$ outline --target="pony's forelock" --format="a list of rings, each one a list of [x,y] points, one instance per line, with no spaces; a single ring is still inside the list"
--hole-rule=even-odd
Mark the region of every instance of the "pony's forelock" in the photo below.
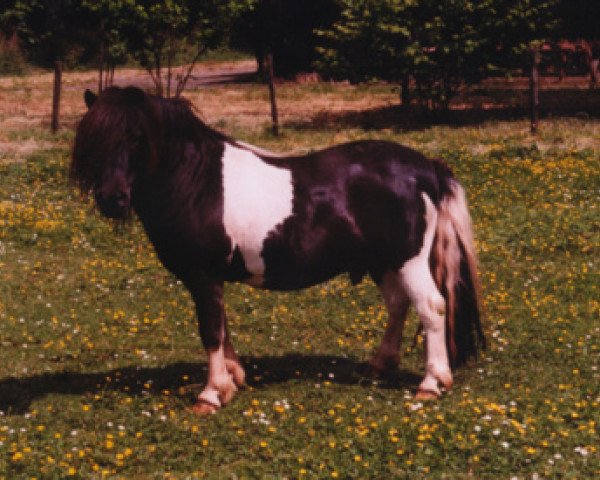
[[[144,168],[154,169],[158,161],[158,142],[160,138],[160,116],[151,97],[141,90],[134,87],[121,88],[111,87],[103,92],[77,125],[70,169],[70,180],[84,192],[88,192],[98,184],[107,165],[111,160],[114,152],[125,147],[126,142],[130,142],[132,133],[144,142],[143,146],[146,151]]]

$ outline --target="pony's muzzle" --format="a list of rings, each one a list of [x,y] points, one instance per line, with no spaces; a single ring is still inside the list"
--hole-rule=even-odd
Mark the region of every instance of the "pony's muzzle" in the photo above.
[[[128,215],[130,207],[130,193],[126,191],[122,191],[112,194],[107,194],[101,191],[97,191],[94,195],[97,206],[103,216],[116,219],[125,219]]]

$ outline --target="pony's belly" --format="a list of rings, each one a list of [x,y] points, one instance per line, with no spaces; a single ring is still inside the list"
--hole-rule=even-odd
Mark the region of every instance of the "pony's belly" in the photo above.
[[[339,266],[333,267],[322,260],[315,263],[307,263],[295,261],[291,258],[270,258],[265,264],[265,268],[253,270],[244,260],[244,255],[237,247],[232,255],[226,275],[226,280],[243,283],[256,288],[284,291],[295,290],[309,287],[328,280],[339,274],[348,271],[347,267]]]
[[[344,266],[338,265],[334,267],[329,265],[325,269],[323,263],[316,264],[298,265],[285,268],[270,269],[268,264],[264,275],[260,287],[268,290],[283,291],[297,290],[311,287],[327,281],[341,274],[350,273],[353,277],[353,273],[349,271],[349,265]]]
[[[257,288],[263,288],[264,284],[264,275],[260,274],[255,274],[242,280],[242,282],[252,287]]]

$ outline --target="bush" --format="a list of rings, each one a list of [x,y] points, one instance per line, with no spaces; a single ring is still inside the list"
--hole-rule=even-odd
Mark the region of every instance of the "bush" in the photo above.
[[[28,67],[25,57],[20,47],[16,35],[8,39],[0,35],[0,75],[19,75],[24,73],[27,71]]]

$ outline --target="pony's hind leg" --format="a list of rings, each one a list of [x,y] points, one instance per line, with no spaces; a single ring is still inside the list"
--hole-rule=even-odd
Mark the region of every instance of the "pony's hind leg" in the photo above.
[[[378,375],[386,371],[391,371],[397,369],[399,362],[399,348],[402,338],[405,321],[409,306],[409,300],[401,284],[399,275],[395,272],[390,271],[385,273],[378,285],[385,303],[389,315],[387,326],[381,344],[372,358],[369,362],[370,373],[374,375]]]
[[[437,211],[429,198],[423,193],[426,226],[424,234],[423,245],[419,254],[405,263],[400,271],[400,278],[403,287],[415,308],[423,327],[423,331],[426,338],[426,371],[425,376],[418,389],[417,396],[421,398],[437,397],[441,395],[440,384],[447,389],[451,387],[453,382],[447,354],[445,327],[445,301],[435,283],[430,270],[429,257],[437,223]]]
[[[451,387],[453,382],[447,354],[445,331],[445,301],[436,287],[427,264],[420,268],[402,268],[403,283],[421,321],[425,337],[426,359],[426,371],[425,376],[418,389],[417,396],[421,398],[437,397],[441,395],[440,384],[447,389]]]

